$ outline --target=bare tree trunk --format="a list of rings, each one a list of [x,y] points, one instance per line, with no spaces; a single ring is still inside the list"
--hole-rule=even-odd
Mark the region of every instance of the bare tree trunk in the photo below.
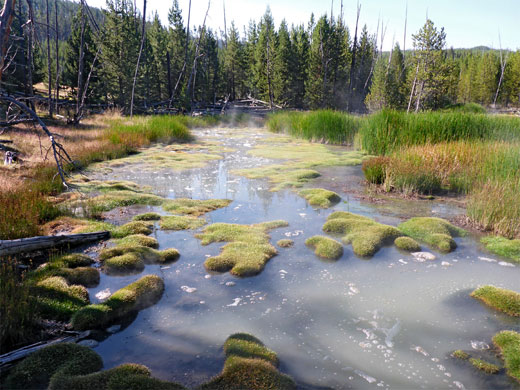
[[[350,109],[351,107],[353,93],[354,81],[353,83],[355,69],[356,65],[357,41],[358,24],[359,20],[361,7],[358,1],[357,8],[357,13],[355,30],[355,34],[353,43],[352,56],[349,79],[349,99],[347,108]]]
[[[139,66],[142,53],[145,39],[146,16],[146,8],[147,0],[143,0],[143,13],[141,41],[138,57],[134,76],[131,96],[130,117],[134,116],[133,115],[134,96],[135,92],[135,88],[137,80]]]
[[[183,66],[179,75],[177,81],[173,90],[170,95],[168,106],[170,108],[171,106],[177,90],[179,86],[187,66],[188,57],[189,39],[190,24],[191,10],[191,0],[189,2],[188,16],[186,34],[185,52],[185,56]]]
[[[166,54],[167,68],[168,93],[168,97],[170,97],[172,94],[171,72],[171,63],[170,54],[168,50],[167,50]]]
[[[274,103],[274,98],[272,89],[271,70],[270,46],[270,44],[269,35],[267,41],[267,59],[266,57],[267,63],[267,75],[268,87],[269,99],[270,107],[272,110]]]
[[[51,64],[50,49],[50,31],[49,8],[49,0],[46,0],[46,19],[47,27],[46,25],[47,43],[47,52],[48,84],[48,98],[49,112],[49,116],[51,117],[53,116],[52,97],[51,85],[52,83]]]
[[[4,67],[5,60],[5,56],[7,51],[8,43],[12,23],[14,16],[14,12],[16,0],[6,0],[3,7],[2,11],[0,14],[0,80],[1,80]]]
[[[18,9],[17,16],[19,24],[19,31],[20,37],[24,38],[23,44],[19,45],[22,47],[22,66],[24,70],[23,75],[24,95],[28,95],[28,74],[27,69],[28,67],[27,62],[28,64],[26,53],[26,36],[25,32],[24,23],[22,19],[23,14],[22,13],[22,2],[18,1]]]
[[[507,61],[507,58],[504,59],[502,53],[501,42],[500,33],[499,35],[500,55],[501,72],[496,92],[494,97],[493,106],[495,106],[497,101],[501,86],[503,79],[504,74]]]
[[[77,93],[76,112],[74,118],[74,122],[75,124],[79,123],[79,118],[81,114],[81,98],[83,95],[83,83],[84,61],[84,38],[86,19],[85,10],[82,4],[81,17],[81,23],[80,44],[80,48],[78,64],[78,72]]]
[[[58,13],[58,0],[55,0],[55,41],[56,49],[55,47],[56,53],[56,65],[55,94],[56,99],[55,106],[55,111],[57,115],[59,112],[59,75],[60,71],[59,62],[59,36]]]
[[[32,0],[27,0],[29,11],[29,18],[30,22],[28,36],[28,64],[29,62],[28,71],[28,78],[29,96],[34,96],[33,83],[33,50],[34,28],[34,15],[32,3]],[[34,109],[34,106],[31,100],[31,108]]]
[[[410,111],[413,95],[414,94],[416,85],[419,68],[419,64],[418,62],[415,75],[411,91],[410,95],[407,109],[407,113]]]

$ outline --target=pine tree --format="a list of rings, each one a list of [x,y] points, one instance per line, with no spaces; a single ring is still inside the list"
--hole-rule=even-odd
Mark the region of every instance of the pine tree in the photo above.
[[[502,97],[501,101],[506,104],[510,104],[520,105],[520,49],[515,52],[510,54],[506,67],[505,71],[503,87]]]
[[[291,47],[292,45],[294,55],[292,73],[292,85],[291,89],[293,94],[292,100],[295,107],[302,108],[304,107],[305,97],[305,86],[307,82],[308,72],[309,51],[310,47],[309,36],[302,24],[301,26],[291,28]]]
[[[255,52],[255,82],[260,98],[269,102],[271,107],[274,105],[274,67],[276,56],[276,52],[277,38],[274,26],[274,22],[269,7],[268,7],[259,25],[258,32],[258,41]]]
[[[166,55],[168,47],[168,35],[167,31],[161,24],[157,11],[146,35],[146,53],[145,57],[147,60],[144,66],[146,66],[148,83],[150,90],[150,100],[157,102],[167,100],[169,96],[167,70],[167,62]]]
[[[274,82],[274,87],[273,87],[275,99],[277,102],[283,105],[293,105],[294,94],[293,87],[293,80],[294,58],[295,57],[286,21],[283,20],[278,31],[278,44],[276,50],[276,55],[274,61],[274,74],[273,78]]]
[[[229,32],[227,47],[224,48],[224,71],[226,82],[226,93],[230,95],[230,99],[234,100],[242,96],[246,93],[244,68],[245,68],[244,49],[240,39],[238,31],[232,21]]]

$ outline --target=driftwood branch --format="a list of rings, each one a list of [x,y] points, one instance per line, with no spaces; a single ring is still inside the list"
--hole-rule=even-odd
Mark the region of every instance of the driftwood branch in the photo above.
[[[43,250],[65,245],[77,245],[102,240],[110,237],[110,233],[107,231],[100,231],[102,232],[75,234],[54,236],[42,236],[29,238],[25,238],[13,240],[0,240],[0,256],[8,256],[23,253],[29,253],[40,250]]]

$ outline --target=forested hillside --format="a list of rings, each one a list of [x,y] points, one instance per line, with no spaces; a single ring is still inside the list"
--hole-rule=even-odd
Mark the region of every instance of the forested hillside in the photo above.
[[[195,104],[254,97],[275,105],[299,108],[329,108],[360,112],[388,107],[411,110],[435,109],[459,103],[520,105],[520,51],[494,50],[483,46],[471,49],[450,49],[446,47],[446,32],[429,20],[414,36],[406,51],[397,42],[391,53],[381,51],[384,34],[380,31],[369,31],[360,16],[358,25],[347,26],[343,17],[311,16],[307,24],[289,26],[284,20],[276,26],[269,8],[260,20],[241,26],[231,23],[225,31],[215,31],[205,26],[193,26],[183,19],[177,0],[173,0],[166,25],[162,23],[156,13],[146,15],[145,29],[141,28],[143,17],[130,0],[108,0],[104,11],[64,0],[32,0],[32,12],[26,0],[16,2],[17,13],[12,30],[8,64],[2,82],[2,89],[27,95],[33,94],[32,85],[50,80],[53,96],[58,88],[65,89],[72,104],[86,87],[85,102],[118,107],[128,112],[133,88],[136,109],[143,113],[160,103],[188,110]],[[134,89],[134,78],[143,35],[144,30],[143,48]],[[49,31],[47,36],[47,4],[49,8]]]

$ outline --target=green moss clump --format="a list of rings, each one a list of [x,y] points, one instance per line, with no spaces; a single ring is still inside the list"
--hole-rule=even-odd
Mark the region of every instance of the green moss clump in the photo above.
[[[498,347],[505,362],[505,366],[507,371],[507,374],[519,381],[520,381],[520,333],[512,331],[501,331],[493,337],[493,343]]]
[[[253,336],[243,333],[238,333],[229,337],[224,345],[224,349],[226,356],[223,372],[200,388],[205,390],[244,389],[266,390],[268,389],[287,390],[291,390],[296,389],[296,384],[289,376],[282,374],[277,370],[278,360],[276,353],[266,348],[262,342]]]
[[[330,238],[322,236],[314,236],[308,239],[307,239],[305,243],[306,245],[315,249],[315,254],[320,257],[333,260],[339,259],[343,254],[343,246],[338,242]]]
[[[132,221],[121,226],[117,227],[110,233],[113,238],[122,238],[130,235],[134,235],[139,234],[148,235],[152,233],[152,228],[153,224],[149,222],[145,221]]]
[[[234,171],[236,173],[251,179],[268,178],[273,185],[269,191],[278,191],[285,188],[300,188],[306,183],[315,178],[316,178],[322,175],[316,170],[296,167],[291,167],[283,165],[270,165],[272,166],[245,169]]]
[[[369,257],[374,255],[382,246],[392,244],[396,238],[403,234],[395,227],[378,223],[369,218],[347,212],[334,212],[328,218],[323,227],[323,231],[331,233],[344,234],[342,241],[348,244],[352,244],[353,250],[356,255],[363,257]]]
[[[68,321],[73,314],[90,302],[88,292],[84,286],[76,285],[70,285],[65,278],[57,276],[53,276],[37,282],[33,289],[33,294],[35,298],[37,311],[42,318],[64,321]]]
[[[62,262],[64,266],[70,268],[81,267],[85,267],[91,265],[94,261],[93,259],[86,255],[78,253],[75,253],[62,256],[55,261]]]
[[[160,228],[164,230],[178,230],[193,229],[197,229],[206,224],[206,220],[200,218],[189,216],[162,216],[160,222]]]
[[[480,359],[471,358],[469,361],[474,367],[488,374],[496,374],[500,371],[500,367],[496,365],[492,364]]]
[[[454,226],[447,221],[439,218],[425,217],[416,217],[402,223],[398,226],[403,233],[415,239],[423,242],[443,252],[452,252],[457,246],[453,238],[454,237],[464,236],[466,233],[464,230]]]
[[[267,261],[277,254],[276,250],[269,242],[269,237],[266,231],[281,227],[288,226],[288,223],[284,221],[272,221],[269,222],[251,225],[244,225],[221,223],[212,224],[204,229],[202,233],[198,234],[196,237],[201,239],[202,245],[207,245],[214,242],[229,242],[222,249],[220,255],[213,257],[207,259],[204,264],[206,268],[211,271],[222,272],[230,271],[231,274],[243,277],[256,275],[263,270]]]
[[[341,198],[338,194],[332,191],[327,190],[320,188],[315,188],[311,189],[305,189],[300,191],[299,195],[304,197],[308,201],[310,205],[317,206],[324,208],[328,208],[339,202]]]
[[[470,355],[464,351],[460,350],[457,350],[452,353],[452,356],[458,359],[465,360],[469,359],[470,357]]]
[[[108,300],[101,304],[88,305],[76,312],[72,318],[72,325],[75,330],[83,330],[103,327],[112,322],[132,312],[140,310],[155,304],[162,296],[164,289],[164,283],[162,279],[155,275],[146,275],[135,282],[115,292]]]
[[[63,343],[45,347],[38,351],[33,353],[13,368],[6,380],[5,387],[9,389],[46,389],[52,379],[60,377],[89,374],[100,370],[103,366],[102,360],[99,355],[87,347],[71,343]]]
[[[127,190],[120,190],[116,191],[111,191],[88,199],[90,208],[98,212],[109,211],[118,207],[125,207],[135,205],[161,205],[164,201],[164,199],[156,195]],[[72,207],[77,206],[74,201],[71,205]]]
[[[394,243],[397,248],[410,252],[417,252],[421,251],[421,247],[419,243],[412,238],[410,237],[406,237],[402,236],[404,237],[399,237],[395,239]]]
[[[128,246],[143,246],[153,248],[159,248],[159,243],[155,238],[151,237],[141,234],[137,234],[133,235],[130,235],[116,241],[117,245]]]
[[[155,264],[159,263],[160,264],[176,261],[180,255],[176,249],[171,248],[160,251],[152,248],[136,245],[118,246],[111,248],[107,248],[102,250],[99,255],[100,260],[104,262],[105,265],[113,259],[122,257],[128,255],[132,255],[133,258],[128,260],[135,264],[142,263],[144,269],[144,263]],[[136,266],[140,268],[140,265]]]
[[[184,198],[178,198],[180,199],[168,200],[163,206],[163,210],[177,214],[190,215],[195,216],[199,216],[212,211],[216,210],[220,208],[226,207],[233,201],[226,199],[217,199],[199,200]]]
[[[75,268],[60,268],[53,273],[66,279],[69,284],[77,285],[81,285],[90,288],[94,287],[98,285],[100,280],[100,276],[99,272],[96,268],[88,267],[79,267]]]
[[[486,249],[493,253],[503,256],[513,261],[513,262],[520,263],[520,239],[514,239],[510,240],[503,237],[496,236],[494,237],[485,237],[480,240],[485,245]]]
[[[483,302],[487,305],[497,310],[512,316],[520,317],[520,294],[516,292],[487,285],[477,289],[470,294],[473,297]]]
[[[145,266],[144,262],[139,254],[132,252],[121,255],[113,257],[106,260],[104,264],[105,271],[110,274],[137,273],[143,271]]]
[[[279,247],[286,248],[292,247],[294,245],[294,241],[290,239],[282,239],[276,242]]]
[[[161,217],[162,216],[157,213],[152,212],[141,214],[140,214],[133,217],[133,220],[136,221],[156,221],[160,220]]]

